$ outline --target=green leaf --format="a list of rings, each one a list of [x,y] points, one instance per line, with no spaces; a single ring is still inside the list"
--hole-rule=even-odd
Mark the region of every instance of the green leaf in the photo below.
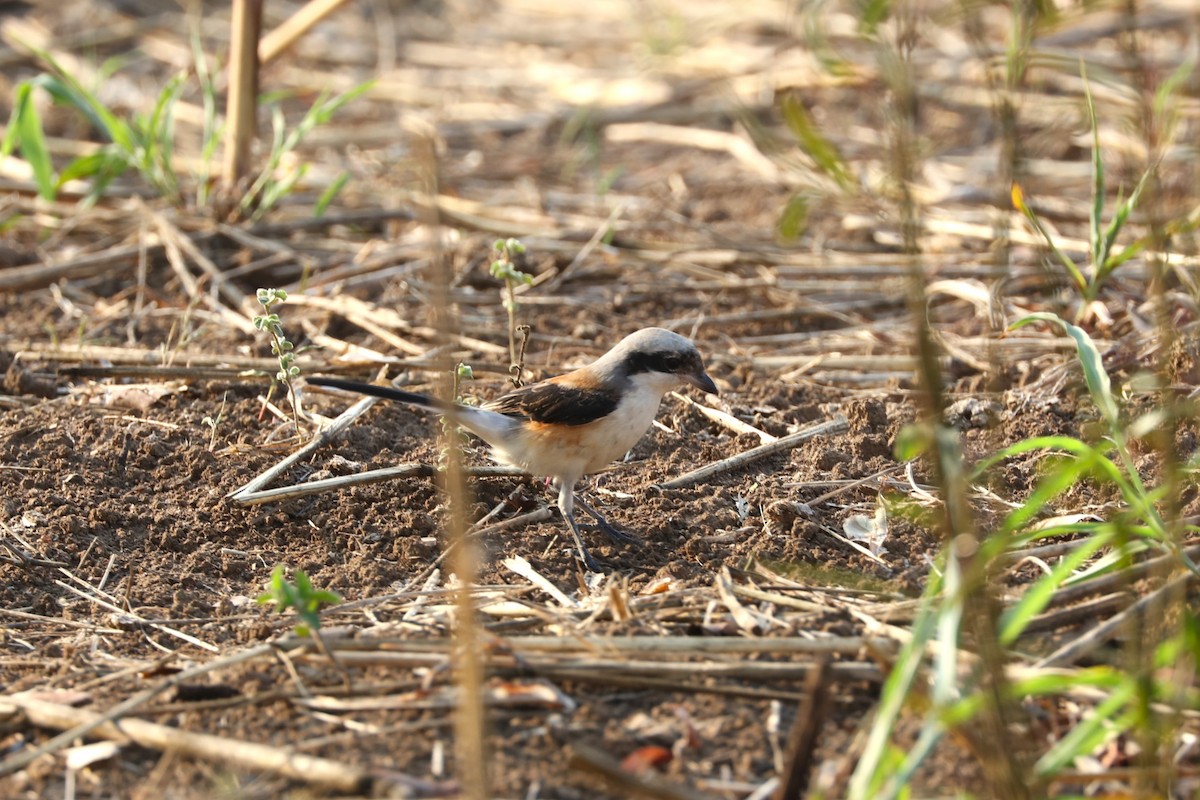
[[[1093,269],[1097,271],[1107,258],[1106,238],[1102,234],[1102,219],[1106,188],[1098,124],[1095,106],[1086,73],[1085,62],[1081,59],[1080,65],[1085,94],[1085,105],[1092,134],[1093,147],[1092,158],[1093,194],[1089,217],[1089,236]]]
[[[71,106],[87,117],[94,127],[122,150],[126,156],[132,159],[137,151],[139,144],[131,126],[105,106],[94,93],[89,91],[55,61],[47,52],[36,50],[38,57],[50,67],[52,74],[41,75],[35,81],[60,102]]]
[[[309,164],[300,164],[297,168],[291,171],[281,180],[268,180],[262,192],[261,199],[251,218],[253,220],[260,219],[277,204],[279,200],[291,193],[293,189],[306,174],[309,168]]]
[[[1084,456],[1059,460],[1037,483],[1034,490],[1026,500],[1005,518],[1002,528],[1004,532],[1013,532],[1022,530],[1055,498],[1072,488],[1091,469],[1093,458],[1091,453]]]
[[[1010,329],[1016,329],[1035,321],[1049,322],[1056,325],[1075,341],[1078,358],[1083,369],[1085,381],[1094,402],[1104,418],[1114,428],[1119,425],[1119,412],[1112,391],[1109,377],[1103,367],[1102,358],[1095,344],[1085,330],[1067,322],[1052,313],[1038,312],[1026,316],[1011,325]]]
[[[177,202],[179,198],[179,189],[173,161],[174,125],[174,108],[184,88],[187,72],[174,76],[160,92],[155,106],[142,132],[143,158],[140,168],[144,177],[151,182],[160,193],[173,202]]]
[[[338,593],[328,590],[319,590],[315,593],[314,598],[319,605],[332,605],[341,603],[343,599]]]
[[[46,146],[42,124],[33,99],[33,83],[23,83],[18,89],[13,115],[15,119],[16,134],[22,155],[33,171],[35,183],[40,196],[47,200],[53,200],[56,194],[57,183],[55,179],[53,165]]]
[[[3,139],[0,143],[0,162],[10,156],[18,142],[18,134],[21,103],[20,96],[22,88],[28,85],[24,82],[17,87],[13,105]]]
[[[1042,697],[1067,694],[1087,688],[1095,688],[1106,692],[1119,685],[1124,678],[1120,673],[1110,667],[1092,667],[1083,669],[1067,671],[1055,669],[1017,680],[1009,685],[1008,697],[1018,702],[1027,697]],[[944,712],[942,718],[945,724],[951,727],[964,724],[974,718],[990,700],[986,693],[976,692],[968,696]]]
[[[843,158],[838,150],[818,129],[801,101],[793,94],[787,94],[782,101],[782,112],[785,122],[796,138],[799,145],[819,169],[835,180],[842,189],[848,191],[853,187],[853,180]]]
[[[1058,435],[1051,435],[1021,440],[980,461],[971,474],[970,480],[977,480],[981,475],[1001,461],[1014,456],[1041,450],[1053,451],[1058,450],[1082,457],[1092,458],[1103,455],[1111,446],[1109,442],[1094,446],[1073,437]],[[1110,470],[1104,470],[1104,478],[1119,477],[1119,471],[1114,473]],[[1111,464],[1105,457],[1104,462]]]
[[[780,238],[786,243],[794,242],[805,232],[809,213],[809,203],[808,198],[801,194],[796,194],[789,199],[780,216],[777,227]]]
[[[845,794],[851,800],[865,800],[879,798],[882,787],[902,767],[903,755],[897,760],[889,740],[899,721],[912,688],[919,676],[927,643],[935,636],[942,597],[942,580],[935,574],[930,576],[908,639],[904,643],[884,681],[873,722]]]
[[[1018,603],[1004,611],[999,620],[999,639],[1003,645],[1010,646],[1019,638],[1031,620],[1047,607],[1054,593],[1071,574],[1100,549],[1108,545],[1115,535],[1115,528],[1107,527],[1091,536],[1076,549],[1060,560],[1048,575],[1043,576],[1026,589]]]
[[[1014,207],[1023,214],[1037,233],[1042,237],[1050,251],[1063,266],[1081,293],[1087,291],[1088,281],[1073,260],[1060,249],[1054,239],[1031,208],[1025,203],[1023,191],[1019,184],[1013,183],[1010,192]]]
[[[1105,278],[1121,264],[1144,249],[1145,242],[1135,242],[1118,254],[1113,256],[1116,239],[1138,202],[1157,165],[1156,163],[1144,172],[1134,190],[1128,198],[1119,204],[1116,214],[1103,235],[1102,252],[1103,258],[1096,261],[1096,283],[1101,284]]]
[[[349,181],[350,173],[343,170],[321,194],[314,208],[313,216],[319,218],[324,215],[328,207]]]
[[[79,157],[71,161],[62,171],[59,176],[58,184],[60,188],[70,180],[85,180],[110,171],[116,163],[122,170],[126,165],[119,157],[115,158],[113,152],[102,149],[93,153]]]
[[[1173,97],[1181,88],[1185,87],[1196,66],[1196,58],[1189,48],[1188,54],[1166,79],[1161,82],[1155,92],[1154,107],[1154,115],[1163,116],[1167,114],[1170,102]]]
[[[1054,744],[1035,764],[1034,771],[1037,775],[1050,776],[1071,765],[1075,758],[1093,753],[1100,745],[1116,737],[1129,728],[1133,720],[1133,710],[1119,713],[1131,704],[1137,693],[1136,679],[1130,675],[1112,689],[1111,694]]]
[[[881,23],[889,17],[891,4],[889,0],[862,0],[858,3],[859,21],[859,32],[866,35],[874,35]]]
[[[911,461],[923,455],[933,445],[933,438],[931,426],[927,423],[919,422],[904,425],[898,433],[894,445],[894,455],[897,460],[903,462]]]

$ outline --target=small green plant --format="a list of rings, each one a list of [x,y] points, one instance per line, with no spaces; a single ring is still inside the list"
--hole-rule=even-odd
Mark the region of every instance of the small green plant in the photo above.
[[[211,416],[205,416],[201,421],[202,424],[210,428],[210,440],[208,448],[209,453],[214,451],[215,447],[218,428],[223,419],[227,401],[228,391],[223,394],[221,405],[215,418]]]
[[[453,392],[454,402],[459,403],[468,403],[467,399],[463,398],[461,391],[463,381],[470,380],[474,380],[473,370],[471,366],[463,362],[457,362],[453,375]]]
[[[1116,211],[1106,227],[1102,221],[1106,196],[1106,182],[1095,106],[1085,74],[1085,104],[1092,135],[1092,201],[1089,214],[1089,249],[1086,273],[1059,246],[1050,232],[1026,202],[1021,187],[1014,183],[1010,192],[1014,208],[1021,213],[1044,240],[1050,252],[1063,267],[1083,301],[1076,315],[1077,321],[1085,315],[1114,271],[1146,248],[1149,239],[1142,237],[1122,248],[1116,247],[1116,240],[1136,207],[1147,182],[1153,175],[1157,165],[1152,165],[1143,175],[1128,198],[1118,198]]]
[[[1073,340],[1087,389],[1099,415],[1103,437],[1094,443],[1064,435],[1036,437],[1016,443],[985,459],[968,474],[972,484],[1005,459],[1041,451],[1053,456],[1025,501],[1008,513],[968,560],[957,555],[953,542],[938,561],[907,641],[886,680],[870,737],[847,794],[852,798],[902,798],[909,780],[946,732],[972,725],[994,699],[973,668],[965,681],[963,639],[979,638],[965,636],[964,613],[971,592],[979,592],[1007,550],[1026,547],[1036,540],[1071,536],[1078,545],[1002,610],[995,622],[997,644],[1005,648],[1019,647],[1034,619],[1047,610],[1057,590],[1127,567],[1135,556],[1152,549],[1171,554],[1177,570],[1194,575],[1200,572],[1182,548],[1160,508],[1165,505],[1167,486],[1146,484],[1138,471],[1136,442],[1167,422],[1165,411],[1156,408],[1132,420],[1122,411],[1097,347],[1085,330],[1049,313],[1036,313],[1015,322],[1014,328],[1037,322],[1053,323]],[[1163,717],[1141,711],[1180,693],[1168,676],[1195,657],[1195,622],[1185,614],[1174,628],[1167,619],[1145,623],[1153,627],[1143,667],[1101,666],[1070,670],[1061,667],[1054,652],[1001,686],[1003,702],[1013,704],[1086,692],[1102,693],[1105,698],[1030,764],[1030,780],[1046,782],[1119,735],[1159,736]],[[1043,524],[1047,506],[1085,480],[1112,485],[1123,502],[1108,518],[1066,517]],[[913,426],[897,441],[897,458],[908,459],[931,446],[931,425]],[[917,742],[901,748],[892,743],[892,734],[906,707],[925,716]],[[937,654],[927,669],[923,654],[933,647]],[[1183,471],[1195,472],[1200,458],[1194,455]],[[1187,703],[1195,702],[1194,691],[1186,687]]]
[[[452,396],[455,403],[473,405],[472,399],[463,397],[461,390],[463,381],[474,379],[473,369],[468,365],[459,361],[455,366],[452,376]],[[470,441],[466,431],[445,416],[441,416],[440,422],[445,438],[448,443],[457,441],[460,445]],[[436,467],[439,471],[444,471],[447,467],[449,455],[448,448],[444,447],[439,452]]]
[[[52,201],[67,181],[91,180],[91,188],[84,203],[94,203],[113,180],[133,169],[160,196],[179,207],[190,199],[180,181],[181,170],[175,152],[175,107],[188,86],[191,71],[185,70],[172,77],[160,92],[150,114],[122,114],[106,106],[98,95],[60,66],[48,52],[30,47],[30,51],[46,66],[47,72],[17,85],[8,127],[0,144],[0,160],[17,150],[29,164],[40,196]],[[322,93],[297,124],[288,129],[279,105],[272,106],[273,137],[267,161],[246,192],[241,193],[235,210],[239,216],[258,220],[279,203],[307,173],[306,163],[287,167],[295,150],[310,132],[328,121],[344,105],[367,91],[374,82],[368,81],[335,96]],[[33,99],[39,88],[57,102],[77,109],[108,142],[97,150],[72,160],[58,173],[50,156],[42,121]],[[194,73],[198,82],[204,110],[200,159],[193,178],[195,203],[205,207],[211,198],[211,173],[223,126],[217,112],[216,87],[197,37],[193,35]],[[344,173],[327,188],[315,207],[320,216],[348,180]]]
[[[292,608],[298,620],[295,626],[295,632],[300,636],[318,635],[320,627],[320,610],[322,606],[339,604],[343,598],[333,591],[314,589],[305,571],[297,569],[294,575],[294,582],[287,580],[285,567],[281,564],[275,567],[266,585],[266,590],[257,597],[257,602],[261,604],[274,604],[276,612],[282,612]]]
[[[502,301],[508,317],[508,332],[510,363],[510,380],[516,388],[523,384],[522,378],[525,349],[528,342],[528,326],[518,327],[516,323],[517,304],[515,290],[518,285],[532,285],[533,276],[520,270],[516,262],[526,251],[524,245],[514,237],[504,240],[498,240],[492,245],[496,257],[489,266],[492,276],[504,282]],[[519,349],[517,343],[517,336],[519,332],[524,335]]]
[[[1068,436],[1039,437],[1017,443],[984,461],[976,470],[978,476],[999,461],[1012,455],[1037,450],[1057,451],[1068,455],[1059,468],[1047,475],[1035,490],[1034,498],[1010,514],[1009,529],[1014,531],[1029,522],[1045,502],[1067,490],[1084,476],[1110,483],[1120,492],[1125,506],[1121,513],[1120,532],[1135,534],[1147,543],[1174,552],[1186,568],[1199,575],[1197,568],[1180,550],[1159,510],[1164,497],[1162,487],[1148,487],[1139,473],[1134,441],[1147,436],[1164,423],[1166,417],[1163,409],[1155,408],[1132,421],[1124,416],[1097,347],[1085,330],[1049,313],[1034,313],[1019,320],[1011,327],[1016,328],[1036,322],[1046,322],[1056,325],[1073,340],[1088,392],[1099,413],[1104,439],[1093,444]]]
[[[131,169],[137,170],[155,191],[174,204],[180,204],[181,196],[174,159],[174,107],[184,89],[187,73],[179,73],[166,83],[149,114],[121,115],[106,107],[97,96],[61,67],[48,53],[34,49],[34,53],[48,68],[48,72],[19,84],[5,137],[0,147],[0,158],[7,157],[16,147],[30,165],[39,194],[51,201],[67,181],[80,179],[93,181],[85,203],[94,203],[112,180]],[[57,174],[49,154],[41,119],[34,102],[34,94],[40,88],[55,101],[77,108],[109,142],[96,151],[76,158]]]
[[[294,188],[307,172],[308,165],[304,163],[287,166],[293,153],[308,134],[321,125],[329,122],[339,109],[371,88],[375,81],[366,81],[342,93],[332,96],[323,91],[298,123],[289,130],[281,108],[277,105],[272,107],[272,143],[266,164],[241,199],[238,209],[240,215],[255,221],[260,219]],[[321,214],[347,181],[340,175],[324,193],[318,202],[317,209]]]
[[[274,377],[271,388],[272,391],[277,383],[282,383],[287,390],[296,432],[299,436],[300,426],[299,400],[292,380],[300,375],[300,369],[295,363],[294,344],[285,337],[279,314],[271,310],[275,304],[286,301],[287,295],[285,290],[259,288],[256,293],[257,300],[263,306],[265,314],[254,316],[253,325],[258,330],[268,332],[272,340],[272,351],[278,358],[279,368]]]
[[[824,135],[800,99],[795,94],[787,94],[781,101],[781,114],[800,151],[806,156],[813,173],[813,186],[799,191],[790,198],[783,210],[777,223],[777,231],[783,241],[794,241],[804,232],[811,204],[821,196],[833,195],[846,197],[854,195],[856,180],[851,167],[834,142]]]
[[[217,92],[216,84],[209,69],[208,60],[205,54],[198,28],[193,28],[191,39],[194,66],[201,94],[203,126],[201,140],[201,153],[195,178],[195,203],[197,207],[206,207],[209,203],[212,186],[212,170],[218,148],[221,142],[224,130],[224,124],[218,113]]]

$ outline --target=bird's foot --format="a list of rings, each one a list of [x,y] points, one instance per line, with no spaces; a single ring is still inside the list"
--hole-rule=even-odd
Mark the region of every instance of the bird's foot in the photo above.
[[[643,544],[641,539],[620,529],[613,525],[579,496],[575,494],[575,503],[596,521],[598,529],[613,541],[629,544],[638,545]]]
[[[644,542],[640,538],[626,532],[616,527],[604,519],[597,519],[597,528],[611,540],[618,542],[640,546]]]
[[[568,512],[563,514],[564,520],[567,524],[570,530],[576,546],[577,557],[589,571],[599,573],[608,571],[608,569],[593,557],[584,543],[573,515]]]
[[[606,573],[612,571],[612,567],[601,562],[592,556],[589,551],[584,550],[581,555],[577,553],[577,556],[587,570],[594,573]]]

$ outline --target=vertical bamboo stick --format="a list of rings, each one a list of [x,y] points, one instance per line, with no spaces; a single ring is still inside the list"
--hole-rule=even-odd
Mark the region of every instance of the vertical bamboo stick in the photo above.
[[[227,103],[227,123],[223,177],[226,185],[231,186],[247,173],[251,147],[256,135],[256,122],[258,83],[258,42],[262,18],[263,0],[232,0],[231,39],[229,62],[229,83]]]

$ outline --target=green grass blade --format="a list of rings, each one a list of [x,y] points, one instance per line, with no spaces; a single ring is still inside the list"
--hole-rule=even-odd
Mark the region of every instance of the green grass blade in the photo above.
[[[860,33],[866,36],[873,36],[883,22],[890,15],[891,5],[890,0],[860,0],[857,6],[859,21],[858,27]]]
[[[1167,115],[1171,100],[1180,90],[1186,86],[1194,71],[1197,63],[1195,55],[1189,50],[1188,54],[1166,79],[1160,83],[1155,93],[1153,109],[1156,117],[1163,117]]]
[[[819,169],[834,180],[844,190],[850,190],[853,186],[851,174],[838,150],[818,129],[802,103],[793,94],[784,96],[781,106],[782,113],[786,124],[796,138],[799,145]]]
[[[281,179],[269,181],[264,186],[261,198],[251,217],[255,221],[260,219],[275,206],[283,197],[287,196],[307,173],[309,164],[301,164]]]
[[[350,172],[342,170],[334,180],[321,194],[315,206],[313,215],[318,218],[323,216],[332,202],[342,190],[348,182],[350,177]]]
[[[131,158],[136,152],[138,143],[129,123],[115,114],[102,103],[96,95],[88,90],[72,76],[60,67],[49,54],[41,51],[35,51],[38,55],[51,69],[51,74],[43,75],[36,79],[56,100],[73,107],[88,118],[92,125],[126,153]]]
[[[999,639],[1004,646],[1010,646],[1020,637],[1031,620],[1046,608],[1053,594],[1067,577],[1100,549],[1108,544],[1116,533],[1112,527],[1105,527],[1091,536],[1078,548],[1059,561],[1048,575],[1042,577],[1026,589],[1019,602],[1002,613],[999,622]]]
[[[193,58],[193,64],[201,92],[203,115],[203,124],[201,138],[201,166],[196,176],[196,202],[198,206],[207,205],[210,191],[209,181],[217,148],[220,143],[222,130],[218,118],[216,96],[216,87],[210,72],[207,59],[200,36],[199,27],[193,19],[190,39]]]
[[[826,7],[828,0],[812,0],[797,7],[800,38],[807,52],[819,62],[824,70],[834,75],[844,76],[852,73],[851,65],[830,44],[826,29],[829,12]]]
[[[911,638],[904,644],[884,683],[875,717],[862,754],[851,778],[846,796],[851,800],[871,800],[877,796],[884,783],[899,765],[890,760],[890,738],[921,667],[925,646],[936,632],[937,610],[942,581],[935,575],[931,575],[918,614],[913,624]]]
[[[102,150],[97,150],[96,152],[76,158],[64,167],[59,177],[59,187],[72,180],[88,180],[103,172],[112,160],[112,156]]]
[[[1038,760],[1034,767],[1035,774],[1049,777],[1071,765],[1075,758],[1090,754],[1103,743],[1116,737],[1129,728],[1134,718],[1134,711],[1119,712],[1131,704],[1136,694],[1136,681],[1132,676],[1124,678],[1113,690],[1111,694],[1064,736],[1055,743],[1053,747]]]
[[[1044,240],[1049,250],[1063,266],[1080,291],[1086,291],[1088,284],[1086,278],[1072,259],[1061,250],[1052,236],[1025,201],[1023,191],[1018,184],[1014,183],[1011,188],[1011,197],[1014,208],[1020,211],[1034,229]]]
[[[1145,242],[1132,244],[1117,255],[1113,255],[1116,239],[1132,212],[1136,208],[1145,187],[1158,165],[1152,165],[1142,176],[1129,198],[1120,203],[1113,219],[1103,235],[1103,258],[1096,261],[1095,266],[1097,274],[1096,281],[1098,285],[1119,266],[1145,248]]]
[[[1096,111],[1084,64],[1081,59],[1081,70],[1084,86],[1085,105],[1091,130],[1093,146],[1092,157],[1092,203],[1089,216],[1089,238],[1094,276],[1098,271],[1107,258],[1108,248],[1106,237],[1102,235],[1102,219],[1106,188],[1104,170]],[[1094,277],[1092,287],[1099,285],[1099,281]]]
[[[1103,456],[1108,447],[1101,446],[1105,443],[1094,446],[1070,436],[1052,435],[1021,440],[982,460],[974,470],[970,478],[972,481],[977,480],[985,473],[999,462],[1011,457],[1041,450],[1066,452],[1079,457]],[[1111,477],[1111,474],[1105,471],[1105,477]]]
[[[19,127],[20,110],[22,105],[21,94],[24,89],[29,86],[29,82],[23,82],[16,87],[13,105],[3,139],[0,143],[0,161],[10,156],[19,141],[18,131]]]
[[[958,644],[960,636],[963,605],[963,586],[960,562],[952,554],[948,554],[940,592],[941,603],[931,607],[938,646],[934,658],[930,696],[932,707],[927,714],[917,741],[897,763],[886,762],[878,773],[873,798],[884,800],[902,797],[913,776],[933,751],[946,732],[941,710],[957,702],[962,688],[959,682],[960,669]]]
[[[809,201],[803,194],[796,194],[789,199],[780,215],[777,225],[777,231],[781,240],[787,243],[794,243],[803,233],[806,228],[809,212]]]
[[[128,169],[130,165],[121,152],[110,144],[93,153],[76,159],[69,163],[60,174],[58,184],[60,190],[69,180],[90,180],[91,186],[87,195],[81,202],[82,207],[90,207],[99,201],[108,185],[116,178]]]
[[[173,202],[179,199],[178,181],[173,164],[174,110],[185,84],[186,72],[174,76],[160,92],[154,108],[141,133],[145,155],[142,171],[162,194]]]
[[[1091,688],[1110,691],[1120,686],[1125,676],[1110,667],[1090,667],[1082,669],[1069,669],[1053,668],[1040,671],[1033,675],[1015,680],[1009,684],[1007,698],[1019,703],[1030,697],[1048,697],[1071,693],[1083,688]],[[988,699],[983,693],[973,693],[944,712],[943,720],[948,728],[968,723],[980,713]]]
[[[1109,425],[1114,428],[1119,425],[1119,414],[1109,378],[1103,367],[1102,359],[1095,344],[1085,330],[1067,322],[1051,313],[1040,312],[1025,316],[1011,325],[1010,329],[1014,330],[1035,321],[1049,322],[1056,325],[1074,340],[1078,358],[1083,369],[1085,381],[1094,402]]]
[[[1091,471],[1092,463],[1096,456],[1093,451],[1086,455],[1063,459],[1038,481],[1033,491],[1019,507],[1010,512],[1003,522],[1002,531],[1009,533],[1024,529],[1052,500],[1067,491],[1079,482],[1082,476]]]
[[[308,110],[300,121],[289,131],[281,110],[276,106],[272,108],[273,142],[267,162],[241,201],[239,208],[244,215],[252,206],[257,206],[252,218],[258,219],[277,203],[279,199],[291,190],[305,172],[304,166],[280,179],[275,174],[284,156],[294,150],[315,127],[330,120],[335,112],[347,103],[369,90],[375,84],[372,79],[330,98],[323,92]]]
[[[18,89],[13,115],[15,123],[16,136],[22,155],[31,167],[39,195],[46,200],[53,200],[56,196],[57,183],[55,179],[53,164],[46,145],[42,124],[33,99],[33,83],[24,83]]]

